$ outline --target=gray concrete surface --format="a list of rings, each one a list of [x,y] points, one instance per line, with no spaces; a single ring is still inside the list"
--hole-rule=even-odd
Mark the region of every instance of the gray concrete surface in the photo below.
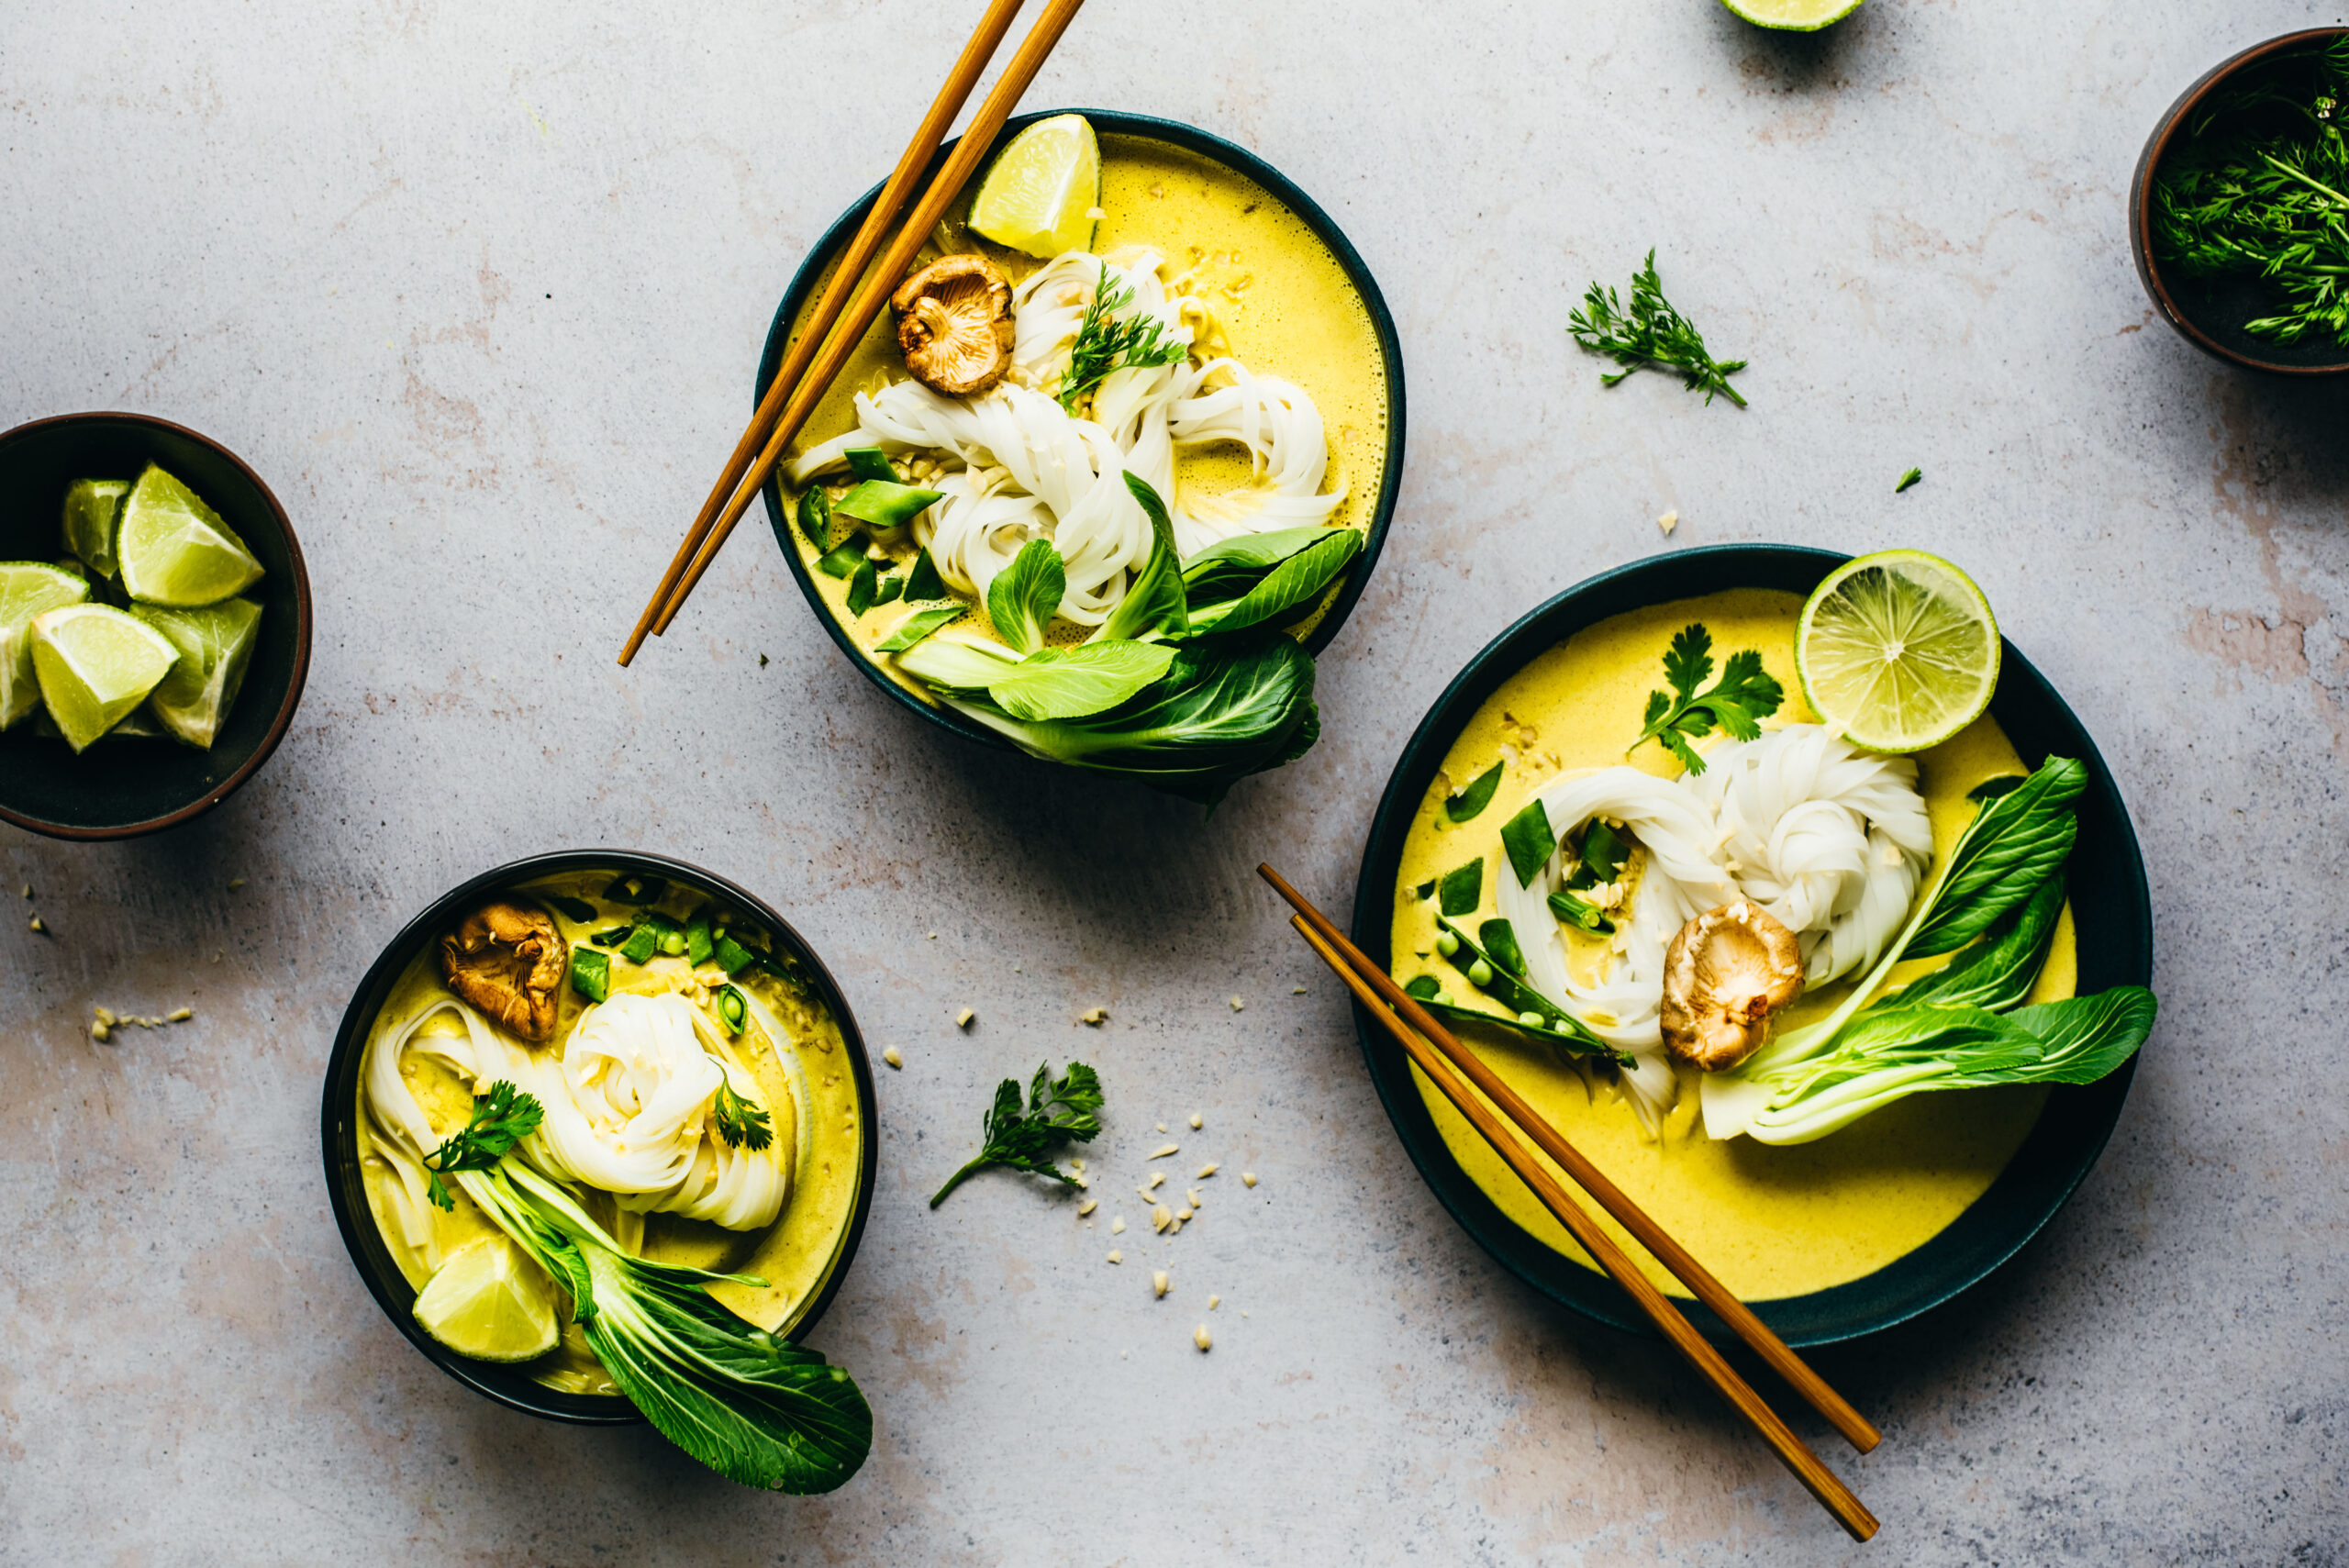
[[[2348,1117],[2339,1087],[2349,747],[2349,389],[2254,382],[2199,357],[2151,316],[2126,259],[2121,197],[2142,137],[2180,87],[2233,47],[2335,15],[2279,0],[1879,0],[1820,39],[1765,37],[1705,0],[1252,6],[1093,0],[1030,103],[1109,105],[1192,120],[1258,149],[1337,214],[1385,284],[1408,356],[1411,437],[1400,514],[1365,603],[1321,665],[1326,738],[1299,766],[1241,788],[1216,817],[941,740],[870,690],[812,622],[763,532],[744,532],[674,634],[623,673],[611,651],[738,429],[766,319],[803,248],[887,161],[976,7],[902,0],[770,6],[32,0],[0,26],[0,422],[110,406],[184,419],[245,454],[290,507],[315,572],[320,633],[306,705],[274,762],[226,809],[160,840],[85,849],[0,833],[0,877],[31,884],[52,934],[0,940],[0,1562],[123,1563],[440,1562],[2334,1564],[2349,1562]],[[1726,539],[1937,548],[1963,562],[2096,733],[2137,815],[2156,897],[2164,1016],[2110,1152],[2040,1242],[1949,1310],[1820,1362],[1887,1431],[1852,1474],[1885,1533],[1854,1549],[1669,1355],[1553,1311],[1456,1231],[1403,1159],[1364,1079],[1341,1004],[1247,872],[1263,856],[1338,901],[1401,738],[1464,659],[1542,596],[1625,559]],[[328,1218],[314,1139],[320,1067],[351,986],[395,927],[455,879],[521,852],[600,842],[698,859],[783,905],[831,961],[872,1038],[907,1059],[882,1081],[883,1184],[861,1259],[818,1339],[870,1392],[880,1436],[864,1473],[826,1500],[763,1497],[709,1477],[648,1432],[549,1427],[473,1398],[416,1355],[365,1296]],[[1049,1195],[990,1178],[929,1213],[996,1077],[1079,1051],[1104,1070],[1115,1114],[1095,1167],[1130,1177],[1163,1120],[1204,1112],[1189,1151],[1256,1171],[1171,1245],[1110,1244]],[[1655,245],[1671,293],[1751,369],[1743,415],[1647,375],[1609,393],[1563,332],[1570,292]],[[83,1031],[97,1005],[195,1019],[98,1047]],[[1212,1354],[1188,1340],[1216,1291]]]

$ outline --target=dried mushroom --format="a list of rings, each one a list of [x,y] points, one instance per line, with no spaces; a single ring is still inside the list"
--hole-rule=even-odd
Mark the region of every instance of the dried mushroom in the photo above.
[[[1741,900],[1696,916],[1676,933],[1666,956],[1660,1019],[1663,1040],[1673,1056],[1709,1073],[1733,1068],[1766,1040],[1769,1017],[1801,996],[1804,984],[1803,960],[1794,932],[1750,900]]]
[[[568,947],[551,916],[531,905],[498,898],[477,907],[441,940],[440,968],[449,988],[511,1033],[533,1043],[549,1040],[556,1025],[560,988],[567,973]]]
[[[1015,337],[1010,285],[997,267],[982,256],[964,254],[945,257],[907,278],[892,297],[899,345],[909,372],[920,383],[946,395],[965,396],[984,392],[1001,380],[1008,367]]]

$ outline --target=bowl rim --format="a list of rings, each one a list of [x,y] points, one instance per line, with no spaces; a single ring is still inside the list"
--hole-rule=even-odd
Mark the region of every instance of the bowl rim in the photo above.
[[[223,780],[191,803],[158,816],[132,823],[89,828],[54,822],[0,802],[0,819],[50,838],[83,842],[131,839],[175,827],[211,810],[237,790],[268,761],[286,734],[304,692],[312,654],[313,601],[305,556],[288,514],[266,482],[244,460],[221,442],[186,426],[151,415],[120,410],[89,410],[46,417],[20,424],[0,433],[0,448],[48,428],[95,421],[115,421],[184,437],[212,450],[234,466],[255,487],[282,534],[288,554],[295,602],[295,658],[286,691],[266,733],[249,758]]]
[[[1180,121],[1122,111],[1062,106],[1023,114],[1008,120],[990,149],[990,158],[1020,131],[1042,120],[1072,114],[1085,117],[1097,132],[1159,140],[1222,163],[1280,200],[1325,244],[1362,300],[1374,329],[1387,380],[1386,434],[1380,489],[1364,532],[1364,545],[1337,595],[1300,646],[1318,657],[1351,615],[1380,558],[1399,495],[1406,431],[1405,368],[1397,328],[1375,278],[1350,239],[1318,203],[1257,154],[1215,133]],[[819,623],[865,677],[903,707],[956,734],[998,750],[1019,750],[1009,739],[943,706],[926,703],[887,675],[830,612],[791,538],[792,522],[782,500],[780,462],[760,490],[785,562]],[[819,284],[827,263],[849,242],[883,187],[877,183],[849,206],[808,250],[785,290],[768,333],[751,392],[754,406],[779,369],[799,309]],[[941,144],[930,172],[951,153],[958,139]]]
[[[1940,1306],[1978,1283],[2026,1245],[2077,1190],[2111,1135],[2138,1064],[2136,1057],[2091,1085],[2055,1085],[2032,1130],[1988,1190],[1932,1238],[1868,1275],[1821,1291],[1751,1302],[1755,1313],[1794,1346],[1823,1345],[1878,1332]],[[1475,655],[1438,696],[1407,742],[1379,801],[1358,874],[1351,936],[1375,961],[1388,960],[1396,868],[1426,786],[1462,728],[1497,687],[1540,652],[1614,615],[1740,585],[1735,575],[1758,569],[1818,577],[1854,558],[1842,552],[1786,544],[1729,542],[1653,556],[1593,575],[1550,597],[1512,623]],[[1654,1328],[1607,1276],[1556,1251],[1507,1217],[1459,1167],[1384,1029],[1358,1002],[1353,1009],[1359,1046],[1382,1105],[1419,1173],[1453,1218],[1500,1264],[1546,1297],[1593,1321],[1641,1337],[1655,1337]],[[2033,706],[2076,734],[2090,776],[2084,805],[2108,818],[2121,896],[2110,915],[2119,984],[2149,984],[2154,947],[2150,894],[2137,838],[2109,768],[2078,717],[2010,640],[2002,639],[2002,676],[1989,712]],[[1887,1277],[1937,1247],[1954,1258],[1938,1281],[1887,1300]],[[2035,1211],[2003,1219],[1989,1200],[2009,1181],[2036,1184]],[[1731,1344],[1735,1335],[1700,1304],[1675,1296],[1675,1303],[1709,1340]],[[1684,586],[1692,570],[1718,569],[1728,580],[1708,587]]]
[[[2154,253],[2152,184],[2154,172],[2188,116],[2233,74],[2294,50],[2349,35],[2349,26],[2332,25],[2310,28],[2274,37],[2238,51],[2198,77],[2165,111],[2144,144],[2132,174],[2129,193],[2130,244],[2137,272],[2146,291],[2167,323],[2197,347],[2227,362],[2269,373],[2307,378],[2349,373],[2349,348],[2338,361],[2317,364],[2290,364],[2260,358],[2219,341],[2189,318],[2170,291]]]
[[[578,1425],[624,1426],[646,1419],[623,1396],[568,1394],[536,1384],[514,1369],[472,1361],[435,1342],[415,1323],[411,1309],[416,1294],[392,1262],[370,1211],[354,1202],[343,1172],[355,1159],[355,1097],[360,1060],[377,997],[456,908],[488,891],[564,873],[602,870],[649,873],[697,886],[739,903],[769,926],[774,940],[787,942],[805,964],[839,1028],[853,1076],[863,1129],[858,1195],[829,1276],[786,1336],[796,1342],[823,1318],[852,1266],[871,1213],[877,1176],[878,1139],[875,1084],[863,1037],[836,979],[802,934],[769,905],[731,881],[683,860],[635,850],[559,850],[525,857],[473,876],[433,900],[390,940],[356,985],[333,1040],[323,1075],[320,1129],[323,1172],[335,1220],[354,1267],[385,1316],[410,1343],[453,1379],[504,1407],[542,1418]]]

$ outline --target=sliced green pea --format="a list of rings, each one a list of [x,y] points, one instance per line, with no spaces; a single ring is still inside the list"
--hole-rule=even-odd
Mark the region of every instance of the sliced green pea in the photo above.
[[[833,506],[835,513],[864,522],[877,530],[885,531],[902,528],[942,497],[942,493],[904,485],[891,481],[869,480],[863,482]]]
[[[877,447],[849,448],[844,454],[850,473],[858,480],[898,483],[900,475],[885,452]]]
[[[590,1002],[600,1003],[607,999],[609,981],[609,958],[607,953],[589,948],[573,948],[572,954],[571,983],[576,992]]]
[[[811,483],[800,497],[797,507],[797,520],[802,532],[819,551],[829,550],[831,528],[831,508],[828,493],[820,484]]]
[[[719,989],[714,995],[717,1010],[731,1033],[739,1035],[743,1031],[747,1018],[747,999],[739,989],[729,984]]]
[[[863,535],[858,532],[824,555],[817,563],[818,570],[836,578],[849,578],[865,560],[866,544]]]

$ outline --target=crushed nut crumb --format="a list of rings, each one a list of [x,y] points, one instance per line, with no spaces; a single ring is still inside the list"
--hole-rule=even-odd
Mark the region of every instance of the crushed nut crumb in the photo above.
[[[1193,1336],[1195,1343],[1202,1352],[1211,1350],[1212,1340],[1207,1327],[1203,1322],[1197,1326]]]
[[[1163,1205],[1157,1205],[1152,1207],[1152,1218],[1154,1230],[1163,1232],[1172,1222],[1173,1218],[1172,1213]]]
[[[110,1027],[102,1019],[93,1019],[89,1032],[92,1039],[101,1042],[106,1041],[110,1037]]]
[[[885,1062],[893,1069],[902,1069],[903,1063],[902,1057],[896,1049],[893,1046],[884,1050],[883,1056]]]
[[[1219,1168],[1219,1164],[1214,1162],[1204,1165],[1197,1171],[1196,1179],[1204,1180],[1214,1176]]]
[[[166,1021],[172,1022],[187,1021],[193,1018],[192,1008],[183,1006],[173,1011],[166,1016]]]
[[[1112,1264],[1121,1264],[1123,1260],[1122,1251],[1119,1250],[1113,1250],[1107,1254],[1107,1262]]]
[[[1157,1150],[1147,1158],[1153,1160],[1163,1158],[1173,1155],[1178,1151],[1178,1144],[1169,1143]]]
[[[1076,1211],[1079,1218],[1090,1216],[1097,1207],[1097,1200],[1088,1198],[1079,1205]]]
[[[1170,1286],[1170,1279],[1166,1270],[1154,1271],[1152,1282],[1155,1296],[1163,1299],[1168,1293]]]
[[[1186,1201],[1193,1209],[1202,1207],[1200,1197],[1196,1189],[1186,1190]]]
[[[1188,1118],[1189,1126],[1195,1130],[1203,1129],[1203,1118],[1199,1113],[1194,1112]]]
[[[1668,536],[1674,532],[1679,523],[1679,515],[1676,509],[1664,513],[1656,519],[1657,525],[1664,535]]]
[[[970,1028],[975,1018],[974,1010],[966,1006],[959,1011],[954,1020],[957,1027],[965,1029]]]
[[[1143,1189],[1145,1195],[1164,1183],[1166,1177],[1163,1172],[1153,1173]]]
[[[1243,1172],[1241,1180],[1246,1186],[1252,1188],[1257,1185],[1258,1177],[1252,1172]]]
[[[229,880],[227,885],[228,890],[232,892],[241,889],[246,884],[246,878],[237,877]]]
[[[1243,1010],[1245,1004],[1243,998],[1234,995],[1229,1000],[1230,1008],[1235,1013]]]
[[[1210,1294],[1208,1302],[1208,1307],[1211,1310],[1215,1309],[1219,1306],[1220,1298],[1219,1295]]]
[[[1126,1228],[1126,1223],[1123,1217],[1113,1217],[1110,1229],[1112,1234],[1122,1234]]]
[[[44,921],[36,914],[30,917],[28,923],[28,929],[35,933],[45,933],[47,929]]]
[[[1174,1212],[1174,1220],[1179,1223],[1187,1221],[1194,1218],[1194,1211],[1187,1207]]]
[[[1107,1021],[1108,1016],[1104,1008],[1096,1006],[1080,1015],[1080,1020],[1086,1025],[1097,1028]]]
[[[1308,988],[1303,985],[1297,985],[1292,988],[1292,995],[1308,995]]]
[[[34,889],[28,882],[23,885],[22,893],[25,899],[29,900],[34,897]]]

